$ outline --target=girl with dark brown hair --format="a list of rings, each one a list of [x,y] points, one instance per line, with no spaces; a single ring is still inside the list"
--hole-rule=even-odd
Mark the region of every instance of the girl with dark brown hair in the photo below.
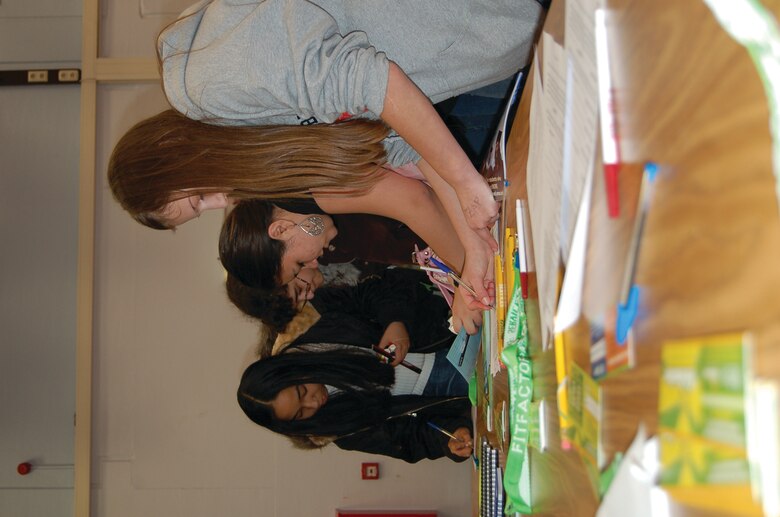
[[[260,200],[241,201],[228,215],[223,225],[219,240],[219,255],[223,266],[230,275],[228,282],[230,299],[245,312],[267,322],[284,320],[278,315],[289,316],[290,311],[284,309],[284,303],[278,303],[280,299],[310,299],[321,282],[311,281],[312,270],[316,271],[319,258],[337,235],[333,220],[327,214],[308,208],[306,203],[292,203],[279,200],[276,204]],[[456,295],[452,310],[454,328],[459,331],[462,325],[472,335],[482,321],[480,310],[470,309],[465,301]],[[464,253],[458,240],[441,235],[450,245],[441,259],[451,264],[461,264]],[[447,228],[447,221],[444,217],[440,228]],[[355,248],[354,253],[359,257],[360,250]]]

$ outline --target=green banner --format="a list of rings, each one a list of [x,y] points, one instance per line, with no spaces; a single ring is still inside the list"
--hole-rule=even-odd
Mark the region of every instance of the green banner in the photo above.
[[[510,409],[509,414],[510,444],[507,455],[504,476],[504,488],[507,494],[507,504],[505,510],[507,514],[516,513],[531,514],[530,468],[528,458],[528,449],[531,421],[531,401],[533,394],[532,364],[528,350],[528,343],[526,319],[521,290],[516,288],[508,310],[504,333],[505,345],[501,357],[508,370],[509,382]]]

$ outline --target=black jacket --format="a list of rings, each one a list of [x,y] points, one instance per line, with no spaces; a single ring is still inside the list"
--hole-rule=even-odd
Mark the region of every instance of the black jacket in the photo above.
[[[367,279],[356,286],[319,288],[312,303],[322,317],[310,329],[295,340],[291,346],[319,343],[341,344],[368,348],[378,343],[387,325],[398,320],[404,323],[410,336],[410,352],[430,353],[450,346],[455,337],[448,329],[449,308],[441,296],[434,294],[426,275],[418,271],[407,269],[389,269],[380,276]],[[466,397],[438,398],[407,395],[392,397],[392,402],[387,408],[385,421],[380,425],[356,431],[333,439],[340,448],[390,456],[413,463],[425,458],[434,459],[446,456],[457,462],[466,459],[451,454],[448,447],[449,437],[429,426],[428,420],[450,432],[460,427],[466,427],[471,431],[470,403]]]
[[[433,292],[434,288],[424,273],[409,269],[398,268],[386,270],[381,276],[371,277],[355,286],[325,287],[318,289],[315,297],[311,302],[322,317],[310,329],[295,340],[292,344],[317,343],[335,343],[368,348],[379,343],[386,326],[395,321],[403,322],[410,336],[410,352],[429,353],[450,346],[455,337],[449,329],[449,307],[442,297]]]

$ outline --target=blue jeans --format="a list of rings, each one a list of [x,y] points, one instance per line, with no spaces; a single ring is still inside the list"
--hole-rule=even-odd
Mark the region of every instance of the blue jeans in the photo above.
[[[507,79],[444,101],[436,105],[437,110],[456,140],[466,153],[474,166],[479,170],[495,133],[505,105],[509,91],[514,83],[514,77]]]
[[[434,365],[427,383],[423,391],[423,396],[441,397],[458,396],[468,396],[468,383],[458,371],[447,359],[448,350],[444,349],[435,353],[435,360]]]

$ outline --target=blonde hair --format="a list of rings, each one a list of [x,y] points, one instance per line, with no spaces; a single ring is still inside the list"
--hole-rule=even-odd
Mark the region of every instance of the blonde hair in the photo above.
[[[362,119],[330,124],[318,124],[307,126],[268,125],[264,126],[219,126],[192,120],[173,110],[167,110],[137,124],[124,135],[114,148],[108,167],[109,184],[115,198],[134,218],[149,226],[150,214],[158,213],[171,201],[188,195],[221,192],[238,199],[262,198],[266,199],[310,197],[312,192],[345,195],[366,193],[381,176],[379,169],[387,162],[383,141],[389,130],[382,122]]]

